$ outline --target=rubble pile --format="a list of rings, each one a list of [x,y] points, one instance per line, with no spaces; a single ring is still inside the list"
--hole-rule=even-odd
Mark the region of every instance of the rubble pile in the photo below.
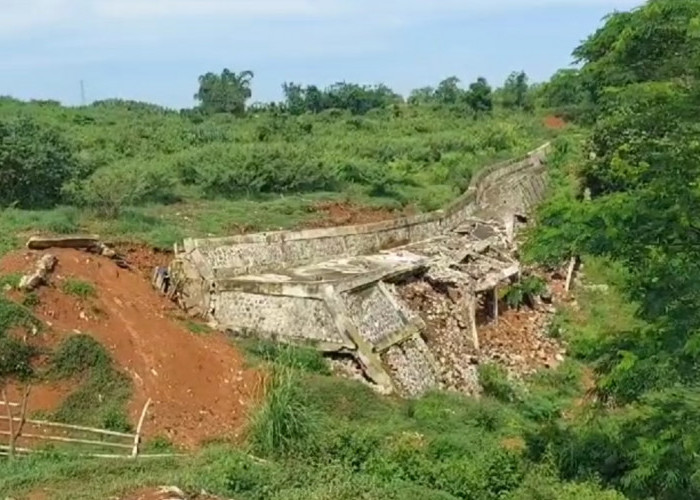
[[[480,391],[477,369],[479,358],[471,339],[469,320],[464,302],[466,299],[459,292],[457,288],[446,288],[444,292],[436,290],[427,280],[417,279],[398,287],[399,295],[414,311],[418,312],[425,325],[424,334],[428,346],[437,364],[441,384],[444,388],[474,394]]]
[[[525,309],[520,310],[509,310],[499,319],[498,323],[491,323],[480,329],[481,350],[480,357],[480,362],[495,362],[505,367],[510,374],[519,377],[530,375],[543,368],[554,368],[563,361],[566,350],[553,339],[549,338],[546,334],[553,314],[547,309]]]

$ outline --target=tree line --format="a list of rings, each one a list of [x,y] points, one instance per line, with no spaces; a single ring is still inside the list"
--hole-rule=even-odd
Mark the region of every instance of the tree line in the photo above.
[[[526,72],[512,72],[501,88],[494,90],[484,77],[480,77],[466,88],[462,88],[459,78],[452,76],[442,81],[435,87],[426,87],[414,90],[406,100],[386,85],[362,85],[354,83],[338,82],[326,88],[289,82],[283,84],[284,101],[278,103],[254,104],[252,110],[275,110],[297,115],[305,113],[318,113],[331,109],[345,110],[357,115],[365,114],[371,110],[387,108],[399,104],[459,107],[477,114],[491,112],[496,104],[508,109],[533,109],[539,87],[530,83]],[[240,116],[250,109],[247,103],[252,97],[251,83],[255,73],[249,70],[237,73],[225,68],[220,74],[208,73],[199,77],[199,88],[194,97],[198,102],[197,110],[207,114],[228,113]]]

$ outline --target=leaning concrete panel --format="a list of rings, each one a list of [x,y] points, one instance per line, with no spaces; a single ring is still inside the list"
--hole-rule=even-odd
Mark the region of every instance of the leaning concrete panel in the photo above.
[[[387,297],[375,285],[361,291],[343,294],[343,299],[345,303],[350,317],[357,327],[360,334],[366,341],[375,346],[380,345],[395,333],[405,329],[407,325],[400,311],[396,309]]]
[[[416,336],[412,339],[389,348],[382,356],[382,360],[399,392],[405,396],[416,397],[439,387],[439,380],[435,365],[432,361],[432,357],[426,344],[421,338]]]

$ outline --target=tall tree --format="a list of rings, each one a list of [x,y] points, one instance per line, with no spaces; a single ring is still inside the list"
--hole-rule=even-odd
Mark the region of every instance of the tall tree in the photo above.
[[[254,74],[251,70],[235,73],[226,68],[219,75],[209,72],[199,77],[199,88],[194,98],[200,102],[200,108],[207,113],[227,113],[241,115],[245,113],[246,102],[252,97],[251,84]]]

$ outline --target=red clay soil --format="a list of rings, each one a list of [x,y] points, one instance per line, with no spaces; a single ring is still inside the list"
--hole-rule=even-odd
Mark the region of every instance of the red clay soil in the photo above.
[[[544,124],[546,128],[553,130],[560,130],[566,127],[566,122],[561,118],[553,115],[549,115],[544,120]]]
[[[304,227],[313,228],[322,228],[338,226],[362,224],[382,221],[412,214],[412,209],[406,209],[402,211],[393,211],[386,208],[376,207],[370,207],[352,203],[344,202],[323,202],[314,205],[313,210],[321,216],[317,219],[304,223]]]
[[[164,436],[180,446],[192,449],[205,440],[216,438],[233,439],[238,437],[244,425],[249,407],[260,393],[261,377],[259,373],[246,367],[242,356],[221,333],[197,335],[190,332],[176,318],[179,312],[174,305],[156,293],[140,272],[121,269],[111,260],[70,249],[53,249],[49,252],[57,256],[59,264],[51,277],[51,284],[38,290],[40,301],[34,312],[50,327],[45,335],[45,344],[55,345],[62,339],[78,332],[90,334],[107,348],[118,366],[132,378],[134,392],[129,407],[130,419],[135,426],[147,398],[152,398],[152,402],[143,430],[145,437]],[[0,274],[29,271],[42,253],[25,251],[9,254],[0,260]],[[68,278],[80,279],[95,284],[97,296],[84,301],[61,292],[61,282]],[[35,389],[30,399],[32,410],[54,406],[66,387],[40,387]]]
[[[220,497],[211,496],[205,493],[198,494],[194,496],[187,496],[175,488],[162,487],[160,488],[152,488],[142,489],[120,498],[120,500],[221,500]]]

